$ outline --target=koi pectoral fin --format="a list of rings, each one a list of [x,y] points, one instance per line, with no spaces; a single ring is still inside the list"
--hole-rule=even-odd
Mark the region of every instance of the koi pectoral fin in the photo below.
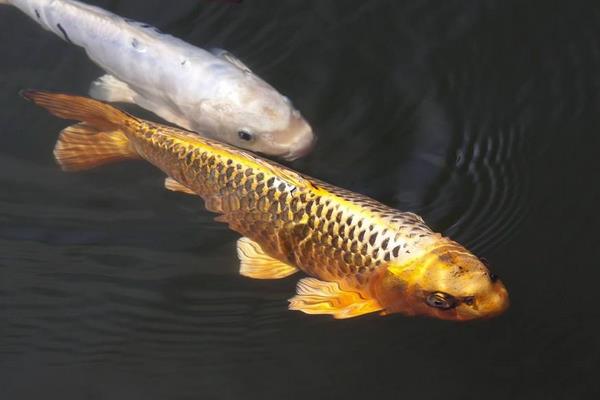
[[[180,183],[176,180],[168,176],[165,180],[164,184],[165,188],[171,191],[180,192],[193,195],[197,195],[198,194],[188,187]]]
[[[238,256],[241,262],[240,270],[240,274],[244,276],[256,279],[279,279],[284,278],[298,271],[296,267],[290,265],[282,262],[266,254],[262,249],[259,244],[246,237],[241,237],[237,243],[237,250]]]
[[[382,308],[376,300],[372,299],[365,299],[359,294],[355,292],[342,290],[336,282],[327,282],[312,278],[303,278],[298,282],[297,289],[297,295],[289,299],[289,310],[298,310],[308,314],[329,314],[338,319],[350,318],[381,310]]]

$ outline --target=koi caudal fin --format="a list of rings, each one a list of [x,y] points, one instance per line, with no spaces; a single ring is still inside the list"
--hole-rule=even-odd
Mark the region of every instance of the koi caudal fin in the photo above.
[[[27,90],[20,92],[22,96],[45,108],[53,114],[61,118],[82,121],[79,123],[68,127],[62,130],[54,150],[54,156],[63,170],[72,171],[86,170],[109,163],[125,159],[140,158],[131,144],[129,140],[123,131],[127,126],[127,122],[135,120],[133,117],[105,103],[88,98],[66,94]]]

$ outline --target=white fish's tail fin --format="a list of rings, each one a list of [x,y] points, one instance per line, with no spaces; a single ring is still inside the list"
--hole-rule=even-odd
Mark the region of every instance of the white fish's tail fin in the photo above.
[[[96,100],[73,95],[28,90],[21,93],[24,97],[45,108],[53,114],[62,118],[81,121],[81,123],[65,128],[61,133],[54,150],[55,158],[64,170],[76,171],[90,169],[105,164],[125,159],[134,159],[139,157],[125,133],[127,129],[128,121],[134,120],[133,117],[107,104]]]

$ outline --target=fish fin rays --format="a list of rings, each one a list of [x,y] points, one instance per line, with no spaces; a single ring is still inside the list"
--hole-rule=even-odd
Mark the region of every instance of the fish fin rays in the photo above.
[[[85,97],[55,92],[51,92],[32,90],[24,90],[20,92],[23,97],[46,109],[51,113],[61,118],[84,122],[93,127],[98,131],[112,131],[120,129],[128,125],[128,122],[138,121],[136,118],[106,103],[93,99]]]
[[[227,223],[229,222],[226,216],[224,215],[219,215],[214,218],[214,221],[222,223]]]
[[[138,122],[135,118],[103,102],[81,96],[32,90],[20,91],[23,97],[46,109],[51,113],[61,118],[82,121],[62,130],[54,150],[55,158],[64,170],[76,171],[89,169],[105,164],[125,159],[135,159],[140,157],[123,131],[132,122]]]
[[[115,102],[132,103],[137,105],[154,113],[165,120],[169,122],[185,129],[192,129],[191,124],[187,120],[166,107],[158,104],[148,99],[141,94],[132,89],[128,84],[109,74],[105,74],[92,82],[89,89],[89,95],[96,99],[109,102]]]
[[[309,277],[301,279],[297,285],[297,294],[289,300],[289,310],[298,310],[308,314],[328,314],[337,319],[346,319],[381,310],[381,306],[376,300],[363,298],[360,294],[350,291],[342,290],[337,282],[328,282]]]
[[[165,188],[171,191],[178,192],[180,192],[193,195],[197,195],[198,194],[188,187],[182,184],[176,180],[168,176],[165,180],[164,184]]]
[[[106,74],[93,81],[90,86],[89,91],[90,96],[99,100],[111,102],[117,102],[134,103],[137,93],[126,83],[109,74]]]
[[[136,159],[140,156],[133,150],[127,137],[121,131],[114,131],[108,132],[100,131],[93,127],[85,123],[80,123],[68,127],[62,130],[54,149],[54,154],[55,158],[63,170],[68,171],[77,171],[91,169],[106,164],[127,159]]]
[[[240,274],[244,276],[256,279],[282,279],[295,273],[299,270],[295,267],[280,261],[266,254],[262,249],[259,244],[246,237],[242,237],[237,242],[237,253],[241,263],[240,268]]]

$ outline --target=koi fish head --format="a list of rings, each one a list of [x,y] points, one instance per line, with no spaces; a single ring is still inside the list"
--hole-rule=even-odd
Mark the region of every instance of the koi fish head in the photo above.
[[[391,262],[373,282],[373,290],[379,303],[385,308],[384,313],[401,313],[409,315],[423,315],[446,320],[470,320],[494,317],[504,312],[509,306],[508,294],[504,285],[495,275],[490,273],[482,261],[457,244],[450,241],[448,244],[435,248],[407,265],[398,265]]]
[[[202,101],[200,118],[204,121],[208,120],[209,124],[202,127],[219,139],[242,148],[292,161],[309,153],[313,147],[316,139],[311,127],[287,97],[281,95],[274,88],[254,75],[246,76],[246,82],[227,91],[225,98]]]

